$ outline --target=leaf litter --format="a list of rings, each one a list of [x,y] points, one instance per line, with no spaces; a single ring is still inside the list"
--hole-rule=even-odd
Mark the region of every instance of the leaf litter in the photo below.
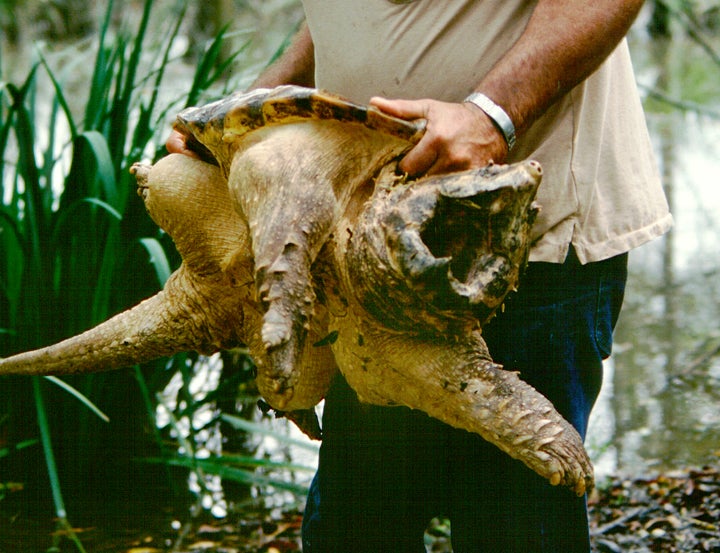
[[[673,471],[650,477],[610,477],[594,490],[589,499],[590,526],[593,549],[596,553],[649,553],[656,552],[685,553],[693,552],[720,553],[720,467],[707,466],[702,468]],[[83,529],[79,536],[88,551],[120,553],[300,553],[302,513],[299,509],[265,509],[247,506],[222,519],[202,515],[183,523],[169,513],[139,514],[145,524],[137,524],[125,518],[125,528],[110,529],[98,526]],[[21,553],[40,550],[40,540],[50,544],[50,531],[43,532],[43,524],[21,529],[18,525],[27,526],[20,520],[11,521],[6,514],[0,511],[0,527],[11,532],[0,530],[0,552]],[[428,553],[451,553],[450,524],[445,520],[435,520],[425,536]],[[59,551],[74,551],[70,542],[64,541]]]

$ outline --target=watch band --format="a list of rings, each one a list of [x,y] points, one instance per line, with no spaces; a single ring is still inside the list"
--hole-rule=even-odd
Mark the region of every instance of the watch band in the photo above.
[[[463,102],[468,102],[472,103],[484,111],[495,124],[503,135],[508,146],[508,151],[512,150],[516,141],[515,128],[513,123],[508,114],[498,105],[485,95],[481,93],[475,92],[465,98]]]

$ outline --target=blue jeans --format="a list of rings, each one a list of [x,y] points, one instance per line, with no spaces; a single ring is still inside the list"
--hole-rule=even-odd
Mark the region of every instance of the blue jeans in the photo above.
[[[447,516],[450,520],[454,553],[519,552],[584,553],[590,550],[586,500],[563,488],[551,487],[545,480],[476,435],[450,427],[418,411],[397,407],[388,408],[362,404],[340,376],[326,397],[319,468],[310,489],[303,525],[303,553],[424,553],[423,534],[432,516]],[[521,373],[521,377],[542,392],[584,437],[589,415],[601,387],[603,359],[610,355],[612,332],[621,307],[627,274],[627,255],[581,266],[572,250],[564,264],[530,263],[518,292],[507,300],[505,311],[486,325],[483,332],[494,360]]]

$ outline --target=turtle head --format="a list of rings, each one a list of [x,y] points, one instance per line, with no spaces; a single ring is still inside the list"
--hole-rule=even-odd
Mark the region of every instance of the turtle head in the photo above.
[[[486,168],[424,178],[404,185],[379,188],[369,209],[353,230],[354,235],[364,235],[363,240],[353,240],[346,250],[353,259],[347,263],[354,271],[350,276],[360,303],[377,319],[395,330],[411,332],[453,332],[460,328],[485,323],[502,304],[506,295],[517,287],[521,272],[527,262],[530,243],[530,231],[539,209],[533,201],[542,176],[541,165],[533,160],[511,165],[491,165]],[[374,258],[382,259],[382,263],[369,263]]]

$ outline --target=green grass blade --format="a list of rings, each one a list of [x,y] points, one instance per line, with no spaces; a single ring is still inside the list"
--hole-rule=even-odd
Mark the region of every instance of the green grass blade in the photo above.
[[[0,120],[2,123],[0,125],[0,175],[4,175],[5,155],[11,130],[13,127],[14,118],[11,111],[6,106],[5,90],[6,86],[4,83],[0,82]]]
[[[54,376],[44,376],[44,378],[58,386],[75,398],[103,421],[109,424],[110,418],[104,413],[84,395],[71,385],[60,379]]]
[[[261,474],[254,471],[230,466],[222,463],[218,463],[216,459],[202,459],[177,456],[165,459],[149,458],[140,461],[152,463],[161,463],[193,470],[200,470],[205,474],[211,474],[219,476],[224,479],[252,486],[269,486],[291,492],[298,495],[305,496],[309,487],[283,479]]]
[[[253,457],[246,455],[237,455],[225,454],[214,457],[211,457],[207,460],[213,462],[229,466],[234,466],[258,468],[269,470],[286,470],[294,472],[304,472],[313,473],[316,471],[316,467],[291,463],[284,461],[274,461],[264,458]]]
[[[14,451],[18,451],[35,445],[40,442],[36,439],[29,439],[20,442],[12,446],[0,448],[0,458],[5,457],[12,453]]]
[[[79,139],[84,141],[88,145],[95,162],[96,170],[96,174],[102,188],[103,196],[114,208],[123,209],[118,204],[118,189],[115,176],[116,171],[106,139],[102,134],[94,130],[90,130],[84,132],[79,135]]]
[[[67,514],[65,508],[53,449],[51,439],[51,433],[47,417],[44,400],[40,386],[40,377],[32,376],[34,396],[41,439],[47,468],[51,486],[56,516],[59,518],[66,518]]]
[[[91,80],[90,93],[86,107],[85,116],[85,122],[86,128],[91,128],[95,129],[99,128],[105,110],[106,102],[106,96],[112,77],[112,73],[110,70],[111,64],[108,59],[108,51],[105,46],[107,32],[110,27],[114,1],[109,0],[105,13],[105,17],[103,23],[100,27],[99,45],[96,56],[94,68]]]
[[[119,261],[120,254],[118,245],[120,241],[119,235],[120,235],[119,225],[115,222],[109,229],[102,253],[102,259],[97,284],[93,298],[92,311],[92,320],[94,324],[107,319],[110,312],[111,299],[114,292],[112,284],[115,277]]]
[[[85,206],[98,207],[101,211],[106,213],[114,220],[118,222],[122,220],[122,214],[111,205],[97,198],[91,197],[86,197],[80,199],[66,207],[57,213],[55,224],[50,242],[52,249],[57,251],[61,246],[60,241],[65,240],[64,235],[66,225],[76,217],[79,209]]]
[[[222,28],[212,41],[201,57],[196,67],[192,83],[189,90],[184,107],[197,105],[202,95],[213,83],[217,81],[230,65],[234,62],[237,57],[245,48],[247,44],[244,45],[230,56],[227,60],[219,61],[222,54],[227,26]]]
[[[150,256],[150,262],[154,267],[160,286],[164,286],[171,273],[170,265],[167,258],[165,251],[157,239],[153,238],[143,238],[139,240]]]
[[[75,545],[80,553],[85,553],[85,550],[80,542],[67,518],[67,514],[61,489],[51,438],[51,433],[46,413],[45,404],[40,386],[40,377],[32,376],[35,403],[42,444],[55,507],[55,512],[58,519],[58,526],[64,530]]]
[[[26,227],[34,231],[30,240],[32,244],[32,251],[36,252],[40,250],[39,236],[43,234],[44,221],[40,210],[43,204],[41,195],[40,176],[34,150],[35,140],[33,119],[24,104],[34,81],[37,65],[32,70],[30,75],[22,87],[18,88],[12,85],[8,85],[8,89],[12,97],[12,108],[16,117],[14,129],[18,145],[19,156],[17,170],[23,181],[25,189],[23,194],[25,215],[28,223]]]
[[[78,133],[78,130],[73,117],[72,112],[66,99],[62,87],[51,68],[49,66],[46,59],[43,55],[41,50],[37,48],[37,54],[41,63],[52,83],[55,91],[56,99],[65,114],[69,126],[70,138],[71,141],[75,140]]]
[[[91,197],[86,198],[82,198],[81,202],[90,204],[96,206],[100,208],[112,217],[115,221],[122,221],[123,217],[121,213],[108,203],[101,200],[97,198]]]
[[[311,442],[301,441],[274,430],[265,424],[261,424],[243,419],[234,415],[224,414],[220,417],[236,429],[260,435],[270,436],[284,444],[298,447],[315,452],[319,451],[319,446]]]

